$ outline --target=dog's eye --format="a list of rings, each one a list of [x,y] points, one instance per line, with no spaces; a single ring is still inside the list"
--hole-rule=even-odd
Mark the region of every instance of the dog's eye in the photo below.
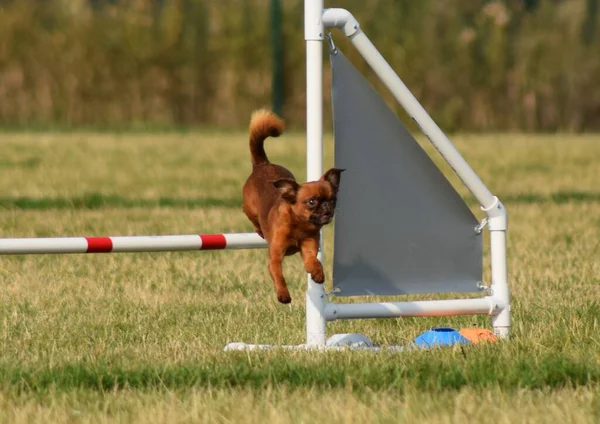
[[[312,207],[316,206],[318,202],[317,199],[312,198],[307,201],[308,205]]]

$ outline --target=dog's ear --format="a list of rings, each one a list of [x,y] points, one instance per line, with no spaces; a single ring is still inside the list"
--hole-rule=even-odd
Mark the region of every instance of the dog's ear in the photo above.
[[[279,180],[272,181],[273,185],[279,192],[283,199],[290,203],[295,203],[298,190],[300,186],[295,180],[287,178],[277,179]]]
[[[326,181],[330,183],[334,188],[337,193],[338,188],[339,189],[341,174],[345,169],[336,168],[332,168],[325,172],[325,173],[321,178],[322,181]]]

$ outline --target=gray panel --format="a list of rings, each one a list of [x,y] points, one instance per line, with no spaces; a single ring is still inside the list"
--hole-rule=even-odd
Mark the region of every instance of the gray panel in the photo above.
[[[332,91],[335,138],[335,167],[346,168],[342,176],[335,221],[334,286],[341,289],[337,296],[370,295],[393,295],[417,293],[477,292],[482,273],[482,239],[474,230],[478,222],[460,196],[400,121],[366,80],[339,51],[331,57],[333,74]]]

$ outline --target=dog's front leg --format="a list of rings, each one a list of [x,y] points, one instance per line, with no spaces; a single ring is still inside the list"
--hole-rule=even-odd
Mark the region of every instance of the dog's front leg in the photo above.
[[[291,297],[285,280],[283,274],[282,263],[285,256],[286,246],[282,243],[275,240],[269,245],[269,271],[275,287],[277,298],[280,303],[287,304],[291,302]]]
[[[306,272],[310,274],[312,279],[315,283],[322,284],[325,280],[323,268],[321,263],[317,257],[319,246],[319,239],[309,238],[302,241],[301,246],[301,254]]]

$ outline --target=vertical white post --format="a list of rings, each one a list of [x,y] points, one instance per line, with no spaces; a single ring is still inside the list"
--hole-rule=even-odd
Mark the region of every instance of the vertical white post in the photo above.
[[[491,269],[491,297],[496,300],[502,305],[500,310],[492,316],[492,325],[496,335],[506,339],[509,335],[511,317],[510,310],[510,296],[508,282],[508,277],[506,255],[507,251],[506,242],[506,234],[508,226],[508,214],[502,203],[494,196],[495,201],[492,207],[486,209],[482,208],[488,217],[488,225],[490,233],[490,247]]]
[[[323,106],[323,89],[322,58],[324,31],[322,20],[324,0],[305,0],[305,25],[307,85],[306,90],[306,105],[307,111],[306,115],[307,169],[307,181],[319,180],[322,172],[323,126],[322,120]],[[306,317],[307,345],[325,345],[326,327],[325,311],[326,299],[323,285],[314,283],[308,274],[308,284],[306,298]],[[323,243],[322,237],[318,259],[323,263],[322,249]]]
[[[507,275],[506,252],[506,230],[498,230],[490,229],[491,250],[490,248],[492,278],[491,291],[492,297],[500,300],[506,306],[497,314],[492,316],[492,324],[495,334],[503,339],[509,337],[510,321],[510,299]]]

